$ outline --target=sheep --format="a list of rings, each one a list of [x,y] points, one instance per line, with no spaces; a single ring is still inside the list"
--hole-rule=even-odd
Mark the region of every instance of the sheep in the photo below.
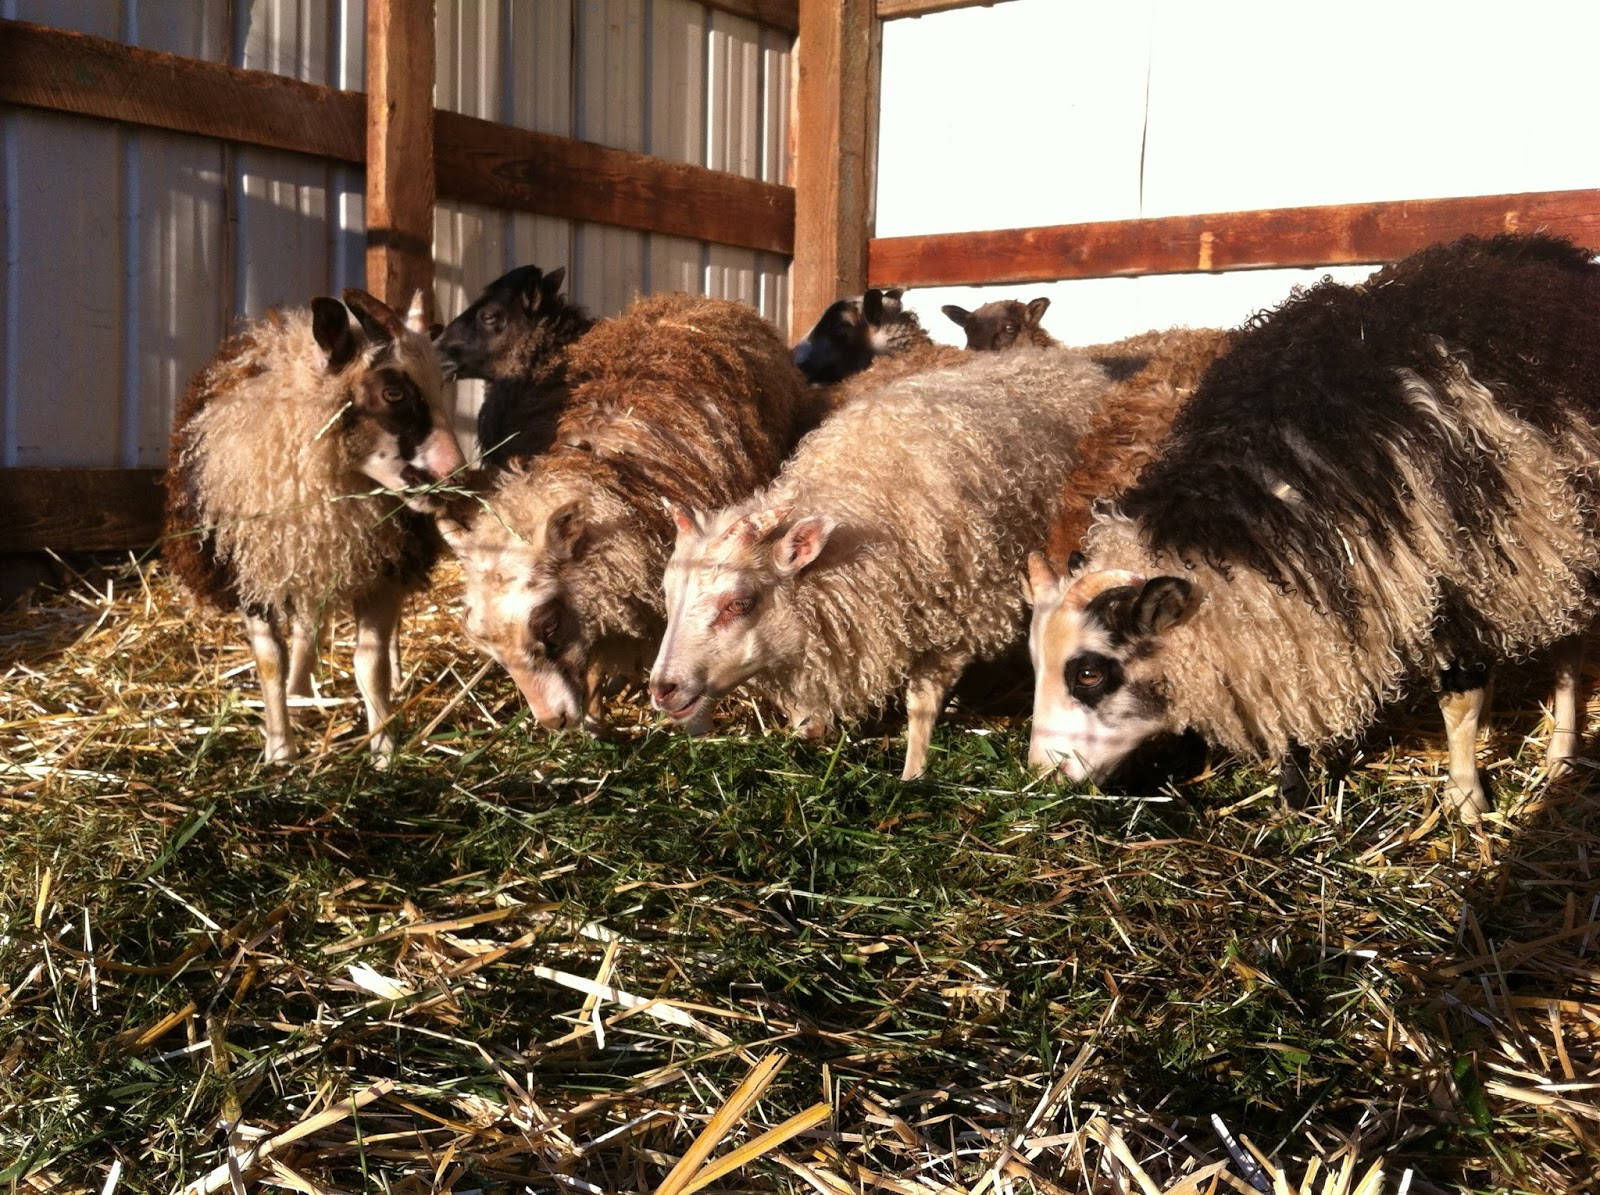
[[[607,682],[640,678],[665,621],[659,584],[671,541],[671,524],[658,495],[686,504],[712,506],[734,501],[771,478],[797,438],[803,409],[802,381],[776,331],[748,306],[725,300],[676,295],[639,300],[619,317],[601,322],[568,351],[573,393],[551,452],[511,466],[478,502],[459,499],[438,523],[464,567],[467,634],[512,675],[540,725],[553,729],[598,723]]]
[[[913,346],[932,343],[915,313],[902,306],[900,289],[881,290],[873,287],[860,296],[839,299],[827,309],[803,339],[793,349],[793,362],[809,382],[826,385],[837,383],[872,366],[877,359],[904,352]]]
[[[925,767],[932,727],[950,686],[970,661],[999,654],[1022,635],[1024,610],[1015,581],[1029,547],[1036,546],[1073,458],[1073,448],[1108,384],[1105,373],[1080,354],[1028,349],[1006,354],[970,356],[957,367],[901,379],[866,402],[847,406],[806,438],[776,481],[760,493],[705,515],[676,510],[677,540],[663,580],[669,619],[651,675],[652,700],[673,722],[701,725],[712,703],[740,685],[778,705],[796,731],[819,736],[835,718],[858,716],[880,706],[903,687],[909,720],[903,778],[916,778]]]
[[[312,628],[325,605],[350,601],[356,617],[355,674],[369,720],[371,750],[381,765],[393,755],[389,721],[393,640],[404,595],[424,584],[439,544],[426,512],[433,501],[422,487],[444,480],[465,465],[442,402],[442,369],[422,326],[420,300],[407,321],[365,291],[346,290],[343,302],[320,296],[306,309],[275,311],[232,336],[193,378],[176,411],[167,476],[164,559],[201,603],[242,610],[264,696],[266,761],[287,763],[295,754],[286,695],[307,690]],[[294,630],[294,652],[285,675],[285,622]]]
[[[1243,328],[1180,413],[1160,454],[1114,505],[1095,513],[1080,560],[1065,569],[1038,554],[1029,561],[1036,696],[1029,761],[1073,779],[1105,779],[1136,744],[1159,731],[1189,728],[1243,756],[1261,758],[1349,741],[1413,678],[1432,673],[1446,725],[1450,761],[1445,800],[1470,822],[1490,808],[1474,760],[1489,666],[1554,646],[1559,677],[1548,763],[1558,772],[1577,748],[1579,635],[1590,622],[1600,569],[1600,430],[1600,362],[1592,343],[1600,318],[1600,270],[1588,252],[1552,237],[1504,235],[1435,246],[1382,270],[1361,287],[1318,284]]]
[[[481,463],[492,469],[547,450],[552,443],[557,422],[569,398],[571,386],[565,361],[572,345],[595,325],[584,309],[564,300],[559,293],[566,273],[564,267],[544,273],[535,265],[517,267],[489,284],[478,299],[450,323],[435,341],[451,377],[484,379],[489,383],[476,421]]]
[[[1051,303],[1049,297],[1039,297],[1025,304],[1015,300],[991,301],[970,312],[958,305],[945,305],[940,309],[948,318],[962,328],[967,337],[966,348],[972,351],[995,351],[1007,349],[1017,344],[1029,344],[1039,347],[1054,347],[1058,342],[1040,327],[1040,321]]]

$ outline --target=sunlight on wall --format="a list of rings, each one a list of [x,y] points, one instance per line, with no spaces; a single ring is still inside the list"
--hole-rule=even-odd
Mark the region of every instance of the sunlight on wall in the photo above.
[[[1113,6],[1064,0],[1014,1],[885,24],[876,233],[891,236],[1271,207],[1591,187],[1600,183],[1590,126],[1600,107],[1600,78],[1572,48],[1600,45],[1600,4],[1530,0],[1515,7],[1426,0],[1354,0],[1336,5],[1287,4],[1262,0],[1133,0]],[[1054,303],[1044,323],[1063,340],[1086,343],[1177,323],[1231,324],[1282,299],[1292,284],[1322,277],[1360,278],[1367,266],[1334,270],[1284,270],[917,291],[908,298],[937,338],[955,341],[961,333],[937,311],[947,301],[972,307],[994,297],[1049,295]]]

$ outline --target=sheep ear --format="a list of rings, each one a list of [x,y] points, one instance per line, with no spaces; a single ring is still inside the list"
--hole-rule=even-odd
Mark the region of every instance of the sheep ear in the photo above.
[[[1082,551],[1075,550],[1069,554],[1066,563],[1066,575],[1071,576],[1082,571],[1086,563],[1086,557]]]
[[[1031,327],[1037,327],[1050,304],[1051,300],[1047,297],[1041,296],[1029,302],[1026,307],[1026,324]]]
[[[971,318],[971,313],[962,307],[953,304],[943,306],[941,310],[948,318],[964,330]]]
[[[902,287],[884,289],[883,293],[886,299],[898,303],[901,301],[904,291]]]
[[[538,267],[528,266],[520,297],[524,309],[531,314],[539,309],[543,297],[542,293],[543,273]]]
[[[1159,576],[1147,581],[1132,604],[1131,614],[1133,627],[1140,636],[1152,636],[1161,634],[1180,624],[1190,616],[1198,605],[1198,598],[1191,582],[1175,576]]]
[[[870,288],[864,294],[862,300],[862,312],[864,317],[869,324],[877,325],[883,323],[884,313],[884,296],[882,291],[876,288]]]
[[[791,577],[815,562],[825,547],[836,525],[834,520],[825,516],[809,516],[796,522],[774,545],[772,550],[774,562],[780,574]]]
[[[565,266],[554,269],[544,276],[539,288],[546,298],[554,298],[559,294],[565,275]]]
[[[693,512],[683,507],[663,496],[661,500],[664,507],[673,520],[678,536],[682,537],[694,533],[697,529],[697,524]]]
[[[473,544],[472,529],[478,503],[473,496],[463,494],[453,494],[435,512],[435,523],[442,537],[451,550],[458,556],[464,556]]]
[[[574,558],[587,525],[582,501],[575,499],[561,506],[550,515],[546,524],[545,549],[553,558],[561,560]]]
[[[360,343],[350,325],[350,313],[343,303],[328,297],[317,297],[312,300],[313,330],[315,341],[327,356],[327,371],[335,374],[341,372],[359,353]]]
[[[1060,584],[1061,575],[1042,552],[1034,551],[1029,554],[1027,572],[1023,581],[1023,591],[1025,599],[1031,604]]]

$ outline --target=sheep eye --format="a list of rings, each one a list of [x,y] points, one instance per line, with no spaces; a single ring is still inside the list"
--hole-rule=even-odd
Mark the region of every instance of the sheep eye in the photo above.
[[[745,615],[753,608],[754,598],[750,596],[740,596],[726,600],[722,606],[722,613],[729,616],[736,617]]]
[[[1088,689],[1098,688],[1105,681],[1105,673],[1102,669],[1091,666],[1083,666],[1078,669],[1075,675],[1074,682],[1077,687]]]
[[[484,328],[492,332],[497,331],[503,326],[504,320],[501,313],[490,308],[485,308],[478,313],[478,321]]]
[[[1017,325],[1008,323],[1004,327],[1004,333],[1011,336],[1015,336],[1018,333],[1019,329]]]
[[[390,385],[383,388],[382,393],[382,397],[386,403],[393,404],[399,403],[405,396],[403,388],[395,385]]]

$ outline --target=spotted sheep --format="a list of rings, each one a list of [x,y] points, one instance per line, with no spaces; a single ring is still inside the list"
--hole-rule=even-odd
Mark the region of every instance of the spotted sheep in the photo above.
[[[803,428],[802,381],[775,329],[750,307],[730,301],[675,295],[640,300],[616,318],[602,321],[567,350],[571,393],[549,452],[518,462],[484,482],[484,492],[456,500],[438,524],[461,561],[465,580],[465,627],[471,639],[511,674],[541,726],[556,729],[599,723],[608,686],[640,679],[665,622],[660,587],[673,527],[660,498],[707,508],[733,501],[772,478]]]
[[[275,311],[233,335],[192,379],[175,415],[167,477],[165,560],[196,598],[222,609],[242,609],[263,692],[267,761],[288,762],[295,754],[286,697],[308,691],[314,629],[324,609],[353,605],[356,622],[355,677],[366,706],[372,752],[386,762],[394,747],[389,730],[393,647],[403,597],[424,584],[439,544],[427,512],[435,500],[427,490],[464,466],[442,399],[442,373],[415,302],[407,321],[365,291],[348,290],[342,301],[319,296],[305,309]],[[293,636],[293,654],[286,660],[285,631]]]
[[[940,310],[966,333],[966,349],[972,351],[998,351],[1025,344],[1037,347],[1054,347],[1058,342],[1041,327],[1041,319],[1051,303],[1049,297],[1038,297],[1025,304],[1016,300],[996,300],[982,305],[973,312],[956,305],[945,305]]]
[[[1030,560],[1037,689],[1029,759],[1074,779],[1105,780],[1138,743],[1161,731],[1190,728],[1247,758],[1267,758],[1348,741],[1413,680],[1432,676],[1450,743],[1446,800],[1468,821],[1490,808],[1474,755],[1490,666],[1554,648],[1558,677],[1547,763],[1558,772],[1577,750],[1580,635],[1591,623],[1600,568],[1600,428],[1600,271],[1589,253],[1552,237],[1506,235],[1431,247],[1352,287],[1324,282],[1251,322],[1205,376],[1154,462],[1088,528],[1081,560]]]
[[[481,464],[497,469],[514,460],[538,454],[551,446],[559,419],[571,396],[567,360],[571,347],[595,325],[586,312],[561,296],[565,267],[546,272],[531,264],[513,269],[490,283],[479,297],[445,328],[435,343],[450,377],[485,380],[488,386],[476,421]]]
[[[1025,610],[1015,581],[1029,549],[1039,545],[1080,436],[1107,386],[1107,375],[1083,355],[1030,349],[1008,354],[966,355],[959,366],[899,379],[866,401],[845,406],[806,438],[773,484],[753,496],[724,505],[676,503],[677,538],[663,580],[668,621],[651,674],[652,702],[675,722],[703,726],[718,699],[739,688],[776,705],[800,734],[821,735],[839,719],[859,717],[903,693],[909,718],[903,777],[916,778],[925,768],[931,731],[950,686],[971,660],[999,655],[1023,635]]]

